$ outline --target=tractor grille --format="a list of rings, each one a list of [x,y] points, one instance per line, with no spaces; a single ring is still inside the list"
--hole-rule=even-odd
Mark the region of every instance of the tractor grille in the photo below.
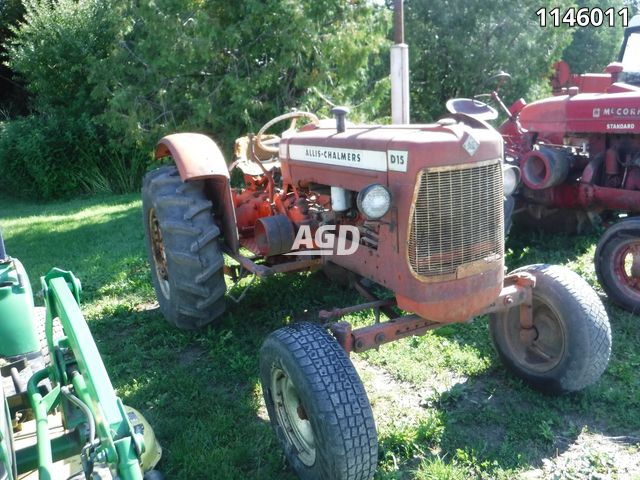
[[[435,277],[460,278],[486,269],[486,265],[502,258],[504,251],[502,165],[498,160],[461,166],[428,168],[419,172],[410,221],[408,248],[409,262],[414,274],[426,280],[435,281]],[[467,269],[459,268],[467,265]]]

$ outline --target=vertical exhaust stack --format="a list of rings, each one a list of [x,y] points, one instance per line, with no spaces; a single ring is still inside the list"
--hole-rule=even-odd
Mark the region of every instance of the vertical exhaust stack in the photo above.
[[[6,250],[2,233],[1,229],[0,232],[0,262],[4,262],[7,258]]]
[[[408,45],[404,43],[404,27],[403,0],[395,0],[394,5],[394,39],[395,43],[391,48],[391,98],[392,120],[392,124],[408,124],[410,120],[409,109],[410,104],[409,99],[409,66]]]

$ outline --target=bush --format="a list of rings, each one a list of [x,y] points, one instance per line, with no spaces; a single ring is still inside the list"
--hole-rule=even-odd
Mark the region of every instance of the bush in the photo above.
[[[24,0],[25,12],[23,22],[13,30],[14,35],[8,46],[9,65],[22,79],[31,95],[32,105],[37,112],[48,114],[95,114],[104,110],[105,105],[95,102],[91,96],[95,83],[91,77],[97,62],[107,57],[112,48],[118,20],[107,2],[96,0],[59,0],[55,2],[38,0]]]
[[[87,117],[71,118],[64,115],[39,115],[26,117],[4,123],[0,138],[0,167],[4,178],[12,179],[3,186],[9,194],[39,198],[51,198],[68,196],[78,192],[89,192],[87,186],[83,184],[81,170],[90,170],[96,168],[92,155],[88,151],[96,142],[96,134]]]
[[[133,153],[127,156],[104,140],[88,116],[72,117],[63,113],[27,116],[4,123],[0,128],[0,168],[3,178],[11,180],[5,182],[3,188],[9,195],[41,199],[63,198],[85,193],[121,193],[139,189],[141,179],[147,166],[148,154],[131,149]]]
[[[140,144],[123,135],[122,130],[112,131],[98,119],[108,106],[107,100],[93,94],[97,84],[94,79],[99,66],[115,48],[118,28],[122,20],[110,2],[94,0],[60,0],[56,2],[27,0],[23,22],[12,31],[14,35],[7,47],[11,67],[22,79],[31,95],[33,113],[26,117],[8,121],[3,127],[0,142],[0,168],[5,176],[14,179],[9,189],[14,195],[46,199],[69,196],[80,193],[112,192],[117,193],[138,189],[147,164],[151,157],[147,144],[139,151]]]
[[[388,77],[387,59],[389,11],[366,2],[345,2],[341,0],[207,0],[158,0],[154,2],[128,2],[116,0],[25,0],[25,15],[7,49],[11,68],[22,77],[32,97],[33,116],[6,124],[0,145],[0,167],[6,174],[28,180],[23,189],[17,184],[15,191],[45,197],[101,190],[125,191],[137,188],[156,141],[163,135],[184,130],[202,132],[214,137],[230,153],[235,138],[258,129],[265,121],[293,107],[328,113],[330,102],[355,106],[353,118],[378,117],[388,101],[388,84],[377,79]],[[73,173],[64,187],[58,182]]]
[[[208,134],[221,143],[222,149],[230,153],[235,138],[258,130],[267,120],[292,108],[307,109],[326,115],[331,107],[328,102],[355,106],[352,118],[371,119],[381,115],[388,101],[388,83],[378,81],[388,76],[388,67],[381,66],[380,59],[388,59],[389,11],[366,3],[340,0],[246,0],[235,2],[224,0],[166,0],[131,3],[120,14],[129,21],[123,24],[117,46],[109,57],[99,64],[94,77],[98,83],[95,97],[109,104],[100,120],[113,131],[122,129],[123,137],[135,143],[151,145],[163,134],[183,130],[191,130]]]

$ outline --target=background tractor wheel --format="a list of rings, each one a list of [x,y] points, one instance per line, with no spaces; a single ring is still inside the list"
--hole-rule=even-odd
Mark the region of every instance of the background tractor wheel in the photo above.
[[[147,248],[154,286],[161,310],[167,320],[182,329],[196,329],[210,323],[222,315],[225,309],[224,296],[226,289],[223,271],[224,260],[218,241],[220,233],[211,213],[212,204],[204,195],[202,181],[182,182],[175,166],[167,166],[151,172],[145,176],[142,191],[144,220]]]
[[[307,480],[331,479],[336,480],[364,480],[372,478],[376,470],[378,445],[374,420],[369,401],[361,381],[350,359],[332,336],[316,324],[300,323],[277,330],[266,339],[260,351],[260,373],[264,397],[271,423],[292,467],[301,478]]]
[[[530,273],[536,277],[536,286],[533,291],[533,322],[536,336],[530,344],[522,341],[520,336],[519,307],[513,308],[504,313],[491,314],[489,323],[492,338],[500,358],[510,370],[536,388],[551,393],[561,393],[577,391],[597,381],[607,366],[611,349],[611,331],[606,311],[594,290],[578,275],[563,267],[551,265],[532,265],[513,271]]]
[[[596,273],[599,281],[610,300],[623,308],[635,313],[640,312],[640,217],[621,220],[608,229],[601,238],[597,247],[594,260]]]

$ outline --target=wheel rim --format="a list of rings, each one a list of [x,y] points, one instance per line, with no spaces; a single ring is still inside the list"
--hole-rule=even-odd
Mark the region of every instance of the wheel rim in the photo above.
[[[271,375],[271,390],[277,421],[289,443],[293,445],[301,462],[307,466],[311,466],[315,463],[316,455],[316,447],[315,436],[310,422],[297,390],[289,375],[283,370],[279,368],[273,368]]]
[[[618,246],[618,248],[614,251],[611,259],[614,278],[618,284],[619,288],[628,295],[640,300],[640,241],[636,239],[629,239]]]
[[[154,266],[160,289],[162,294],[166,299],[170,299],[170,289],[166,255],[164,245],[162,234],[157,217],[155,213],[155,209],[151,208],[149,211],[149,222],[151,233],[150,237],[151,241],[151,246],[154,262]]]
[[[520,337],[521,328],[518,316],[510,316],[505,323],[507,331],[506,339],[513,360],[523,369],[536,373],[545,373],[556,367],[561,361],[564,355],[566,338],[564,329],[557,313],[551,306],[540,301],[534,294],[533,317],[533,327],[535,334],[531,343],[525,342]],[[515,309],[518,314],[520,309]]]

